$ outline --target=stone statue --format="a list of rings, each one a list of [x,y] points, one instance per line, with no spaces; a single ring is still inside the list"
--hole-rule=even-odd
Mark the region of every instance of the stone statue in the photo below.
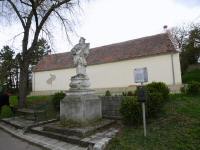
[[[85,43],[85,39],[82,37],[81,37],[78,44],[77,44],[72,48],[71,52],[73,56],[74,65],[76,66],[76,71],[77,75],[80,74],[86,75],[86,68],[87,64],[86,57],[88,56],[89,52],[89,45],[90,45],[89,43]]]
[[[89,48],[90,44],[89,43],[85,43],[85,39],[82,37],[81,37],[78,44],[77,44],[72,48],[71,53],[73,57],[74,64],[76,68],[76,75],[72,77],[71,76],[71,81],[70,85],[71,89],[69,90],[79,90],[88,89],[90,85],[89,79],[86,73],[86,69],[87,63],[86,59],[89,54]]]
[[[86,72],[87,63],[86,59],[89,54],[89,43],[85,43],[85,38],[81,37],[78,44],[77,44],[73,47],[71,51],[71,55],[73,56],[73,61],[76,68],[76,75],[71,77],[71,81],[69,85],[70,87],[68,91],[66,91],[66,95],[65,98],[60,101],[60,119],[65,121],[67,120],[71,120],[76,122],[80,122],[82,124],[89,123],[102,117],[101,104],[101,99],[95,94],[95,90],[91,89],[90,88],[90,83],[89,78]]]

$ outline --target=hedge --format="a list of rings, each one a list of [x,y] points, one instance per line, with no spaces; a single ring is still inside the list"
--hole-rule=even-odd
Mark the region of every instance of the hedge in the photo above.
[[[167,101],[169,97],[169,90],[167,86],[164,83],[160,82],[154,82],[145,86],[145,88],[147,91],[146,111],[146,115],[150,118],[155,117],[160,111],[165,101]],[[133,125],[141,123],[142,117],[141,104],[138,102],[137,97],[138,96],[124,96],[121,105],[120,112],[122,116],[122,120],[124,124],[129,125]],[[136,89],[135,95],[137,95],[137,91],[138,92]]]

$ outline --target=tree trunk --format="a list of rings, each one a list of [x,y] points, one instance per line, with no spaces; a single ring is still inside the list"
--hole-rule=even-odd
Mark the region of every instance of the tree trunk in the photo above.
[[[19,86],[19,70],[17,65],[16,70],[16,76],[15,74],[16,78],[16,88],[18,92]]]
[[[9,73],[9,90],[11,90],[13,85],[12,82],[13,84],[12,80],[13,82],[12,77],[11,70]]]
[[[28,65],[29,67],[28,63],[24,62],[20,67],[20,74],[19,89],[19,98],[20,96],[19,103],[19,107],[22,108],[25,106],[27,91],[27,86],[28,70]]]

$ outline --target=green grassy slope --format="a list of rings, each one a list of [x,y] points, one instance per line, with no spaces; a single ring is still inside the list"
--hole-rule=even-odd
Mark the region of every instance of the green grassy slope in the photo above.
[[[200,82],[200,69],[196,69],[185,73],[184,74],[182,77],[183,83],[187,83],[191,81],[196,81]]]
[[[150,120],[147,126],[147,136],[145,139],[143,135],[143,130],[142,126],[138,127],[123,127],[121,131],[118,136],[114,139],[112,141],[109,145],[107,149],[110,150],[200,150],[200,96],[193,96],[175,95],[171,95],[170,100],[163,109],[163,111],[157,119]]]

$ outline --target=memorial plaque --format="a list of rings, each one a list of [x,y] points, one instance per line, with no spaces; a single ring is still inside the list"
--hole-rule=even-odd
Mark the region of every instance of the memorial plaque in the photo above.
[[[148,74],[146,66],[145,68],[138,68],[134,69],[134,77],[135,83],[141,83],[148,82]]]

